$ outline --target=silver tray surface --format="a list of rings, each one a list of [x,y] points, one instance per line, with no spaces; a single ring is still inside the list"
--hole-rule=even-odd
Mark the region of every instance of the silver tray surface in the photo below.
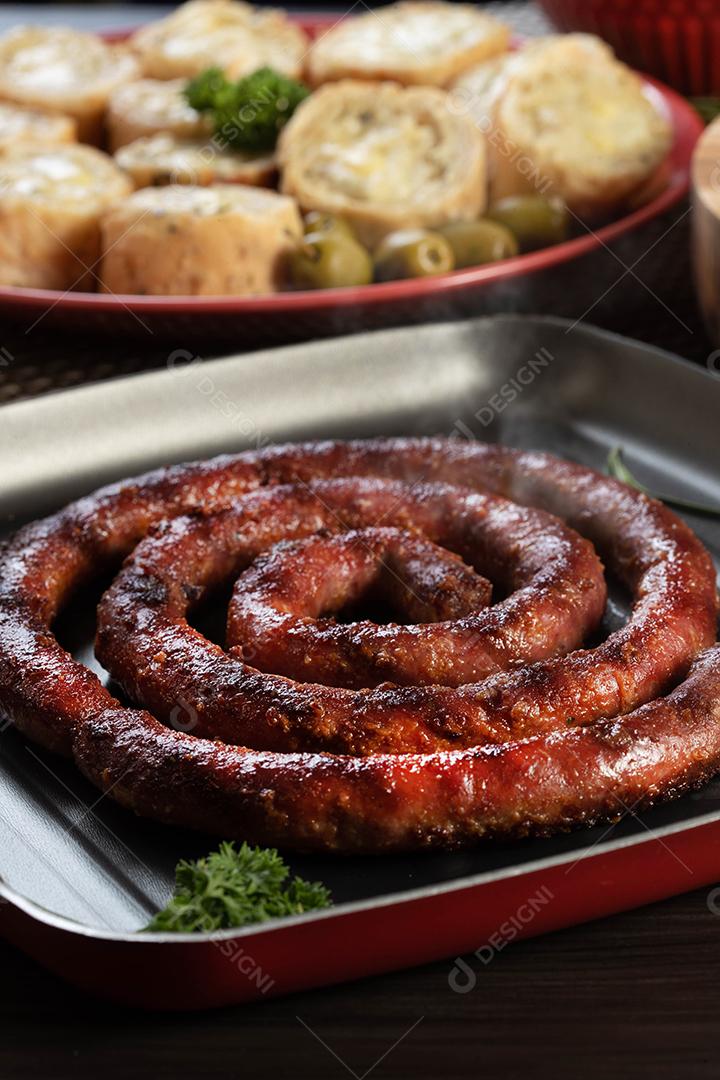
[[[602,469],[610,446],[623,445],[628,463],[650,487],[720,505],[720,471],[717,467],[720,378],[657,350],[589,328],[538,317],[499,317],[394,330],[199,363],[182,348],[169,354],[167,371],[138,375],[7,406],[0,410],[0,521],[4,532],[104,483],[160,465],[287,439],[442,433],[544,449]],[[140,928],[169,895],[176,859],[202,854],[215,845],[211,839],[141,821],[104,799],[68,763],[34,748],[7,726],[0,737],[0,876],[10,897],[43,919],[48,911],[99,935],[124,936]],[[720,817],[720,788],[712,784],[707,790],[607,829],[582,831],[550,840],[496,845],[462,853],[355,859],[292,858],[293,868],[328,882],[339,906],[381,904],[403,895],[422,895],[559,861],[571,862],[590,852],[671,834]],[[92,621],[87,611],[72,612],[60,631],[77,655],[91,661]],[[688,519],[717,557],[720,553],[720,524],[710,519],[688,514]],[[609,606],[607,627],[623,615],[623,598]]]

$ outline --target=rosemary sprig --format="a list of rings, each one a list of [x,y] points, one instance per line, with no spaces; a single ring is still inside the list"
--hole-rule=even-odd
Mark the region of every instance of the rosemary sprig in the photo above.
[[[616,446],[608,454],[606,466],[609,475],[633,488],[674,507],[710,517],[720,517],[720,507],[699,503],[676,496],[652,491],[637,480],[624,462],[622,447]]]
[[[688,99],[707,125],[720,114],[720,98],[711,96],[692,97]]]

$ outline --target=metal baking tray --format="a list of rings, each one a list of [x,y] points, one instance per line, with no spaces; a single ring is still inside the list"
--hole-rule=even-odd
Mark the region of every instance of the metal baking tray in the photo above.
[[[720,878],[720,784],[612,827],[581,831],[550,840],[484,845],[468,852],[356,858],[291,857],[293,869],[329,884],[337,903],[327,912],[211,935],[137,934],[170,893],[175,862],[213,849],[216,840],[140,820],[103,797],[67,762],[34,748],[6,724],[0,743],[0,932],[52,969],[76,984],[124,1002],[155,1008],[189,1009],[238,1002],[447,957],[449,984],[460,992],[471,988],[484,959],[516,937],[543,932],[698,887]],[[650,487],[720,505],[720,471],[717,467],[720,378],[635,341],[553,319],[501,316],[467,322],[394,330],[201,363],[181,347],[168,354],[168,368],[0,408],[0,521],[3,532],[103,483],[153,466],[284,439],[440,432],[548,450],[601,468],[612,445],[623,444],[628,462]],[[75,654],[91,662],[92,608],[77,606],[58,629]],[[720,556],[720,525],[707,518],[687,516],[713,552]],[[621,614],[621,597],[609,606],[608,625]],[[479,956],[457,963],[455,957],[476,950]]]

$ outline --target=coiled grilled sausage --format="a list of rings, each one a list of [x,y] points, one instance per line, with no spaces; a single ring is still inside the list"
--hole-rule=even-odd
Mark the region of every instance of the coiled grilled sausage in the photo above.
[[[648,804],[699,783],[720,766],[720,654],[713,648],[697,660],[687,681],[677,686],[697,656],[714,642],[717,605],[713,564],[699,540],[667,507],[598,473],[542,454],[438,439],[309,444],[274,448],[162,471],[112,486],[17,534],[0,559],[0,707],[20,728],[45,745],[74,755],[83,772],[120,802],[153,817],[248,839],[306,849],[370,851],[464,843],[488,836],[542,833],[617,816],[626,802]],[[162,526],[124,571],[106,603],[128,631],[129,680],[141,672],[148,628],[168,635],[169,650],[154,641],[166,691],[179,702],[187,674],[209,644],[183,623],[183,604],[193,600],[192,588],[180,599],[175,586],[205,587],[238,568],[237,551],[223,561],[213,543],[255,498],[258,533],[269,521],[266,502],[291,497],[286,485],[316,509],[328,492],[398,492],[402,500],[391,526],[447,543],[447,534],[417,530],[402,512],[444,492],[466,510],[477,492],[555,514],[594,545],[606,565],[634,595],[629,623],[597,647],[554,657],[553,631],[542,640],[548,660],[511,666],[474,684],[349,688],[294,684],[277,676],[240,672],[239,682],[255,679],[261,703],[272,678],[297,701],[278,691],[281,721],[274,727],[270,708],[257,710],[254,737],[275,739],[288,726],[300,739],[321,731],[323,715],[311,698],[319,692],[345,704],[358,723],[336,725],[348,754],[292,752],[247,749],[167,728],[147,712],[122,708],[90,671],[64,653],[48,626],[81,582],[112,569],[152,530]],[[571,581],[571,596],[592,596],[582,628],[571,602],[570,637],[582,638],[597,617],[598,591],[590,550],[584,549],[590,589]],[[164,544],[176,544],[188,561],[163,580],[153,560]],[[366,515],[329,526],[325,507],[316,527],[336,532],[378,524]],[[449,642],[441,621],[422,627]],[[472,564],[471,545],[448,545]],[[218,653],[222,662],[244,668],[239,656]],[[408,753],[398,733],[404,730],[410,746],[434,752]],[[500,604],[470,616],[491,621]],[[392,753],[376,752],[391,730]],[[379,665],[371,663],[362,680],[375,681]],[[318,531],[304,526],[293,534],[296,540]],[[406,650],[397,655],[410,673]],[[302,693],[312,702],[303,715]]]

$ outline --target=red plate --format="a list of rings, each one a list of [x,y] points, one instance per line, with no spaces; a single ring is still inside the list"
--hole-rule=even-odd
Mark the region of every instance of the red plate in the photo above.
[[[183,340],[223,340],[249,347],[381,327],[513,308],[538,309],[538,301],[519,302],[518,297],[534,295],[530,282],[566,262],[597,251],[673,207],[687,192],[692,151],[704,125],[695,110],[678,94],[652,78],[644,78],[672,123],[673,145],[661,170],[665,184],[645,205],[598,229],[550,248],[495,263],[427,278],[332,290],[289,292],[249,298],[115,295],[6,287],[0,287],[0,315],[20,323],[23,329],[59,327],[81,331],[131,335],[146,340],[183,335]],[[326,16],[298,20],[311,36],[335,22]],[[116,40],[126,34],[107,35]]]

